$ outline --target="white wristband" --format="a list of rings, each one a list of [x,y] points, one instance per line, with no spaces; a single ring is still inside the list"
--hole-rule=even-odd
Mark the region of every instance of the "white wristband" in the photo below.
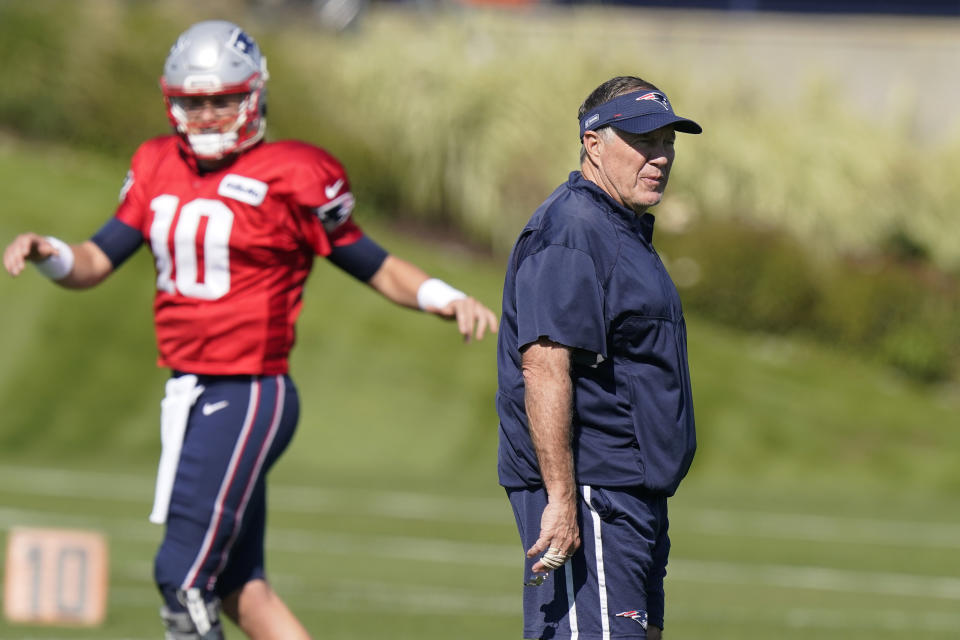
[[[430,278],[422,283],[419,288],[417,294],[417,302],[420,309],[434,308],[439,309],[443,309],[452,301],[466,298],[468,296],[463,292],[458,290],[441,280],[434,278]]]
[[[57,238],[47,235],[46,240],[56,249],[58,253],[49,257],[42,261],[34,263],[37,269],[44,275],[53,280],[60,280],[69,275],[72,270],[75,258],[74,253],[69,245]]]

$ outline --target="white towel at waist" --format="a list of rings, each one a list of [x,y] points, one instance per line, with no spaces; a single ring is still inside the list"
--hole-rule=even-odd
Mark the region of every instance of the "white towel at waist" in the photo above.
[[[158,524],[165,523],[190,410],[204,390],[203,386],[197,385],[198,380],[197,376],[188,374],[169,379],[166,384],[165,395],[161,403],[161,438],[162,450],[159,463],[153,508],[149,518],[151,522]]]

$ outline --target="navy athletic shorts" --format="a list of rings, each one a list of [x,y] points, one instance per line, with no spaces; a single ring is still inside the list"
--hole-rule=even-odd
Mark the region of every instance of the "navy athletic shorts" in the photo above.
[[[299,413],[299,398],[295,387],[287,375],[251,376],[201,376],[197,382],[204,388],[190,410],[169,506],[165,535],[155,558],[155,579],[167,605],[174,611],[185,610],[176,595],[178,590],[198,588],[208,601],[216,596],[223,598],[251,580],[264,577],[264,543],[266,512],[266,473],[288,445],[294,433]]]
[[[532,567],[538,558],[525,559],[523,581],[524,638],[540,639],[601,640],[613,639],[645,640],[647,624],[663,628],[664,600],[663,582],[670,545],[668,534],[667,498],[638,489],[581,486],[579,503],[580,547],[564,566],[552,572],[539,586],[528,584],[533,576]],[[539,536],[541,517],[548,498],[544,489],[508,489],[507,493],[514,512],[524,551],[534,545]]]

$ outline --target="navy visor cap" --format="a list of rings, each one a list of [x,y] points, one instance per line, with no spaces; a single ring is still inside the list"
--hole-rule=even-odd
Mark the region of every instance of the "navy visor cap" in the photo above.
[[[589,111],[580,121],[580,139],[587,130],[596,130],[605,125],[609,125],[627,132],[638,134],[646,133],[668,125],[673,125],[676,131],[694,134],[702,133],[702,127],[692,120],[678,116],[674,111],[667,97],[661,91],[640,91],[619,96]]]

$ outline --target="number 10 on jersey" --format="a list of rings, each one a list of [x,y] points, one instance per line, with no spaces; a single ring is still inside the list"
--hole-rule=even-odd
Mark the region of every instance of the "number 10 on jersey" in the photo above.
[[[157,269],[157,288],[168,293],[178,293],[184,296],[214,301],[226,294],[230,288],[229,239],[235,215],[221,200],[198,198],[184,204],[176,216],[180,200],[175,196],[166,194],[155,197],[150,203],[154,216],[150,230],[150,242]],[[169,241],[173,226],[172,251]]]

